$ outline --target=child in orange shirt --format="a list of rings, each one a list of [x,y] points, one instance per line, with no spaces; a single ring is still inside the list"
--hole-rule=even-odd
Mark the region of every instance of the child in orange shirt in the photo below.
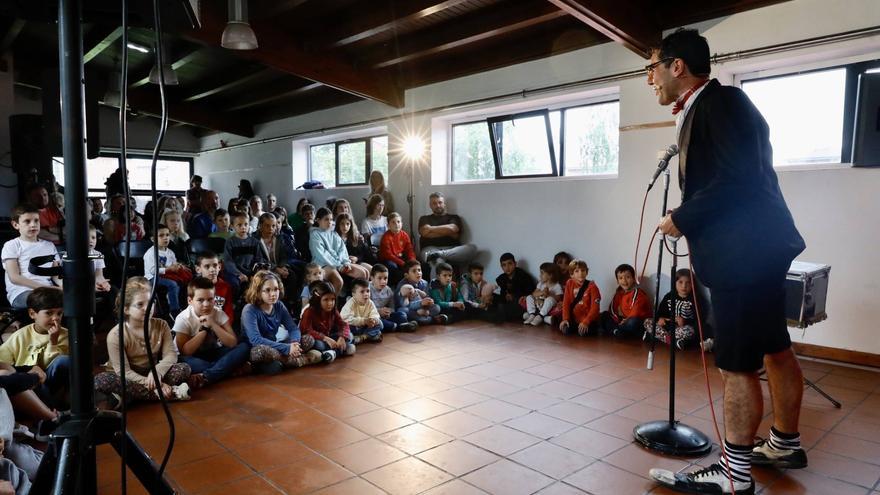
[[[563,315],[559,328],[566,336],[572,331],[575,324],[577,325],[577,331],[580,336],[587,336],[598,324],[601,295],[598,288],[594,282],[586,279],[589,269],[585,261],[576,259],[569,264],[570,279],[566,283],[563,300]]]
[[[644,320],[652,316],[652,307],[647,293],[636,285],[635,270],[631,265],[621,264],[615,270],[615,275],[618,285],[608,310],[602,313],[600,317],[602,327],[604,332],[613,334],[616,338],[637,335],[641,332]]]
[[[404,264],[408,261],[416,259],[412,243],[408,234],[402,230],[402,221],[401,216],[395,212],[388,215],[388,230],[384,233],[380,244],[379,253],[379,260],[393,271],[402,269]]]

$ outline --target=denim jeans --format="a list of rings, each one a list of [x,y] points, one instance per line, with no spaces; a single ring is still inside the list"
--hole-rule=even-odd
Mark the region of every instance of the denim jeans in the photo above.
[[[376,338],[382,334],[383,324],[381,323],[373,327],[361,326],[363,327],[358,327],[351,325],[350,329],[353,335],[365,335],[370,338]]]
[[[440,307],[436,304],[426,307],[420,307],[417,309],[407,309],[407,316],[410,321],[417,321],[421,325],[428,325],[433,322],[433,318],[440,314]],[[420,309],[426,309],[429,311],[429,315],[421,316],[416,312]]]
[[[179,295],[180,289],[178,284],[173,280],[163,278],[160,276],[157,281],[157,285],[164,288],[167,293],[167,297],[170,313],[175,316],[180,310]]]
[[[49,406],[60,410],[67,408],[66,399],[66,395],[70,388],[70,357],[66,355],[60,355],[53,360],[45,371],[46,375],[46,381],[38,388],[38,394]]]
[[[382,329],[383,332],[390,332],[396,330],[397,326],[408,322],[407,313],[403,310],[396,310],[391,313],[387,318],[382,318],[381,320],[383,328]]]
[[[250,347],[247,343],[240,343],[231,348],[223,346],[206,352],[200,352],[192,356],[187,356],[181,355],[181,360],[190,366],[193,374],[202,373],[209,383],[214,383],[224,378],[229,375],[245,362],[249,359]]]

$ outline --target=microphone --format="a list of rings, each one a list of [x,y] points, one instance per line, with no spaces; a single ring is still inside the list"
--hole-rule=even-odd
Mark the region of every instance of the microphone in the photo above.
[[[652,188],[659,177],[666,169],[668,167],[668,163],[671,158],[675,156],[680,152],[679,147],[675,144],[671,144],[665,151],[660,160],[656,169],[648,186],[648,191]]]

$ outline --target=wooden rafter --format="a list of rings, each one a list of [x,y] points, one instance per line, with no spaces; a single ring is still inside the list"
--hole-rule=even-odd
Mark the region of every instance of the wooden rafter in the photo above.
[[[15,41],[26,25],[26,21],[22,19],[13,19],[0,41],[0,56],[3,56],[11,48]]]
[[[174,102],[169,104],[168,109],[169,120],[180,122],[195,126],[229,133],[247,137],[254,137],[254,126],[238,117],[215,111],[204,106],[197,106],[191,103]],[[129,92],[128,103],[133,110],[155,116],[161,116],[161,108],[157,92],[137,91]]]
[[[197,48],[190,51],[183,56],[176,59],[171,64],[172,68],[175,70],[179,69],[197,59],[201,54],[201,48]],[[133,89],[143,86],[149,83],[149,73],[152,68],[152,66],[142,74],[130,76],[130,80],[135,81],[128,86]]]
[[[598,31],[612,40],[623,45],[643,58],[649,58],[651,48],[659,44],[662,32],[660,26],[654,24],[644,12],[637,10],[633,3],[616,0],[547,0],[551,3],[585,24]]]
[[[253,24],[260,46],[257,50],[228,52],[243,59],[260,63],[266,67],[314,81],[357,96],[373,100],[397,107],[402,107],[404,103],[403,91],[388,74],[367,70],[360,70],[343,58],[326,52],[308,52],[300,48],[297,40],[267,21]],[[186,31],[182,36],[210,46],[218,46],[225,23],[216,12],[205,6],[202,17],[202,29]]]
[[[245,99],[231,102],[228,108],[229,111],[237,111],[270,103],[282,99],[309,92],[325,86],[323,84],[312,82],[304,85],[300,82],[288,83],[281,87],[273,87],[266,96],[255,98],[251,95]]]
[[[214,81],[201,87],[194,89],[189,96],[183,98],[181,101],[188,102],[194,101],[216,95],[253,82],[263,80],[272,74],[271,69],[255,69],[249,66],[247,72],[238,72],[219,81]]]
[[[83,42],[84,48],[84,53],[83,62],[88,63],[99,55],[122,36],[122,27],[108,28],[100,26],[95,26],[88,34]]]
[[[479,10],[469,15],[458,18],[429,30],[398,40],[395,47],[398,55],[375,62],[371,68],[379,69],[403,63],[412,62],[419,59],[512,33],[516,31],[523,30],[566,16],[566,13],[546,3],[537,4],[522,2],[513,6],[502,5],[487,12]]]

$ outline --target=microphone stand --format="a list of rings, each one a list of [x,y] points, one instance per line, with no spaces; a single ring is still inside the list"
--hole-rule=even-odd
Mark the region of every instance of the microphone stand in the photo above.
[[[675,420],[675,374],[676,352],[674,329],[676,324],[674,317],[677,294],[676,290],[677,252],[677,243],[673,240],[673,255],[671,267],[671,286],[673,318],[668,324],[673,326],[669,341],[670,356],[669,373],[669,404],[668,419],[648,422],[637,425],[633,430],[633,437],[646,448],[670,455],[679,456],[698,456],[709,452],[712,444],[707,436],[698,430]],[[653,361],[656,344],[657,321],[660,308],[660,279],[665,245],[662,241],[659,245],[657,276],[655,288],[654,316],[653,320],[651,346],[648,358],[647,369],[653,369]],[[664,172],[664,187],[662,215],[666,216],[670,179],[668,167]]]

